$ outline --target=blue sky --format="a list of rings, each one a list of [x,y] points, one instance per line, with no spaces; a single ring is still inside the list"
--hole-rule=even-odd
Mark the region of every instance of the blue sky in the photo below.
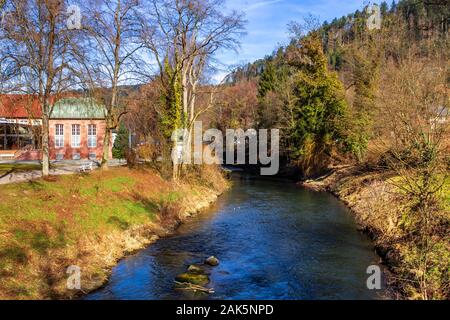
[[[218,60],[228,66],[236,65],[254,61],[272,53],[278,46],[286,44],[289,40],[289,35],[287,29],[288,22],[295,21],[302,22],[303,18],[311,14],[316,17],[322,22],[326,20],[329,21],[336,17],[340,17],[354,11],[363,9],[368,2],[365,0],[252,0],[226,0],[224,11],[233,9],[245,12],[247,35],[241,39],[241,48],[238,53],[230,52],[223,52],[217,56]],[[218,73],[215,78],[216,82],[229,72],[222,71]]]

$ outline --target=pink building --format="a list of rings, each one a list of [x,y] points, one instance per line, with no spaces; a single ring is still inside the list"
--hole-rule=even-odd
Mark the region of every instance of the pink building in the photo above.
[[[49,152],[51,160],[79,160],[83,159],[102,160],[104,138],[106,130],[105,114],[106,110],[103,106],[98,105],[87,99],[75,98],[67,98],[58,102],[54,107],[49,124],[50,142],[50,148]],[[40,139],[42,124],[40,107],[36,100],[27,96],[5,95],[0,97],[0,159],[29,160],[41,160]],[[112,152],[110,148],[110,157]]]

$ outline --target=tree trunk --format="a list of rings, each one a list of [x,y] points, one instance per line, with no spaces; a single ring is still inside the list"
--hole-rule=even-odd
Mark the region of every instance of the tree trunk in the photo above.
[[[189,95],[188,88],[186,71],[184,70],[182,70],[182,81],[183,103],[183,126],[186,126],[188,122],[189,117],[188,114],[188,100]]]
[[[103,155],[101,165],[101,169],[104,170],[108,170],[108,162],[110,154],[111,136],[111,130],[108,125],[105,131],[105,135],[103,145]]]
[[[174,163],[173,165],[173,169],[172,176],[173,180],[176,181],[178,180],[178,169],[179,165]]]
[[[43,121],[42,128],[42,173],[43,177],[45,177],[49,176],[49,170],[50,166],[49,161],[49,119],[48,115],[44,113],[42,121]]]

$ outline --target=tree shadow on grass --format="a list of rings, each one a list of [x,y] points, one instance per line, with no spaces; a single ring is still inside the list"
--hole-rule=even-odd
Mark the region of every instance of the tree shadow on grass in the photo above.
[[[42,191],[44,189],[44,185],[40,182],[35,180],[30,180],[29,182],[28,180],[27,186],[34,191]]]
[[[156,214],[160,211],[160,205],[156,202],[155,201],[136,192],[133,192],[132,195],[133,201],[135,201],[141,203],[142,205],[149,213]]]
[[[123,219],[120,218],[116,216],[111,216],[110,218],[109,216],[107,223],[115,226],[122,230],[127,230],[130,226],[130,224]]]
[[[25,249],[22,248],[18,246],[11,246],[0,250],[0,261],[4,259],[16,263],[23,265],[27,263],[28,259],[27,253],[26,253]]]

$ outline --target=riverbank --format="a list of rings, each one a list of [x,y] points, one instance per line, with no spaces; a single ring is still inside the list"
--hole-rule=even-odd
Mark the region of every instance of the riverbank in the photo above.
[[[411,235],[405,234],[403,226],[407,222],[404,212],[407,204],[399,191],[392,182],[398,178],[392,172],[384,171],[369,171],[365,169],[352,166],[335,167],[329,174],[318,179],[301,182],[302,185],[313,190],[330,192],[344,202],[353,212],[362,231],[368,234],[373,240],[378,253],[389,271],[388,279],[388,285],[391,297],[395,299],[420,299],[418,277],[419,268],[423,262],[418,249],[413,242]],[[442,210],[439,217],[434,218],[440,222],[432,240],[433,246],[427,261],[430,271],[426,276],[429,283],[433,299],[449,299],[450,251],[450,242],[448,237],[450,216],[450,181],[447,180],[442,193]]]
[[[212,208],[183,225],[170,237],[157,242],[147,248],[120,261],[107,284],[84,298],[90,300],[157,300],[161,299],[188,300],[192,299],[223,300],[252,300],[256,299],[283,300],[324,300],[381,299],[385,290],[368,290],[366,283],[368,266],[378,263],[380,258],[374,252],[372,242],[357,230],[355,221],[343,204],[330,194],[307,190],[285,180],[261,178],[244,174],[236,174],[232,176],[233,187],[217,200]],[[205,287],[215,292],[208,295],[177,289],[174,280],[191,266],[200,264],[212,254],[220,260],[219,266],[207,270],[210,281]]]
[[[97,172],[87,175],[61,176],[2,186],[0,192],[0,299],[69,299],[89,292],[101,286],[108,280],[112,267],[126,255],[146,247],[160,238],[168,235],[182,222],[214,202],[227,186],[227,182],[217,168],[211,167],[189,179],[189,183],[185,182],[175,183],[165,180],[155,171],[148,169],[115,168],[105,172]],[[81,290],[71,290],[67,289],[68,269],[71,266],[79,267],[81,272]]]

